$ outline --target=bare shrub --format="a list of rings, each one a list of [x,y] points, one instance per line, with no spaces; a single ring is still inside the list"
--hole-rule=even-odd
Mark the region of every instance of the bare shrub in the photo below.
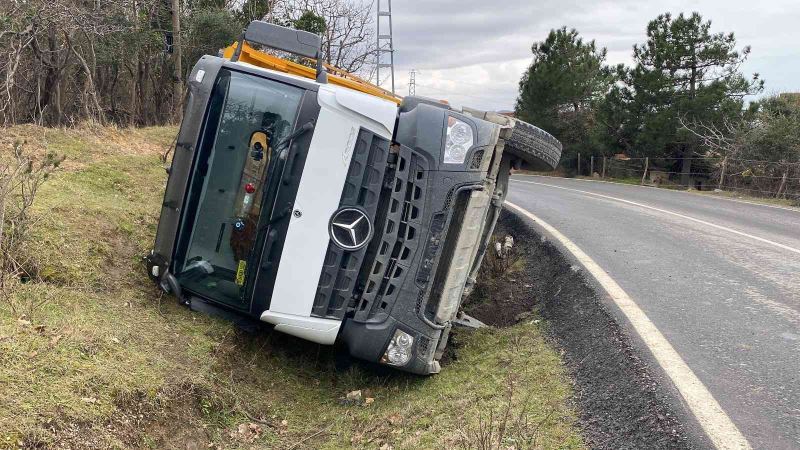
[[[22,306],[14,300],[14,289],[20,281],[38,280],[38,274],[32,268],[36,266],[33,261],[33,255],[26,251],[26,245],[30,241],[31,231],[36,222],[31,213],[31,209],[40,186],[46,181],[51,173],[58,168],[64,158],[50,152],[38,158],[24,149],[24,142],[17,141],[12,145],[10,154],[0,155],[0,301],[8,305],[15,315],[22,314],[30,315],[37,303],[29,303],[25,311],[20,310]]]
[[[506,376],[503,405],[496,411],[492,407],[485,413],[479,414],[477,425],[468,425],[461,429],[458,441],[459,447],[465,450],[494,450],[538,448],[542,445],[538,441],[542,427],[550,420],[556,411],[556,407],[551,407],[549,413],[535,423],[531,423],[530,416],[531,397],[529,392],[522,399],[518,398],[517,385],[522,375],[509,372]]]

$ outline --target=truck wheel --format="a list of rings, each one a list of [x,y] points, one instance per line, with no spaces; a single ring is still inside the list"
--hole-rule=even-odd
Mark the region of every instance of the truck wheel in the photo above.
[[[518,119],[512,119],[513,127],[512,132],[510,137],[506,139],[505,152],[515,156],[523,160],[528,164],[528,168],[532,170],[554,170],[559,162],[562,150],[562,145],[557,139],[545,131],[533,125]]]

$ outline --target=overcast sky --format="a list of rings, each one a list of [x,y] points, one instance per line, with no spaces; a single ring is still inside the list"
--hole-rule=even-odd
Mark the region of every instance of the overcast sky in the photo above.
[[[393,0],[393,18],[397,93],[407,94],[408,71],[417,68],[417,95],[448,99],[453,104],[492,110],[513,109],[520,77],[531,61],[531,43],[543,40],[551,29],[563,26],[576,29],[587,40],[594,39],[600,47],[608,48],[608,63],[631,63],[632,46],[645,40],[646,23],[661,13],[698,12],[712,21],[712,32],[735,32],[739,48],[749,44],[752,48],[750,59],[742,68],[746,74],[759,73],[766,82],[766,93],[791,91],[800,92],[800,0],[671,0],[667,1],[625,0]]]

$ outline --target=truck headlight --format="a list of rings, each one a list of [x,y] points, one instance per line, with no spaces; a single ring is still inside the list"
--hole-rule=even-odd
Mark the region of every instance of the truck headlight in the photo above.
[[[474,144],[474,138],[472,129],[470,125],[453,117],[448,116],[448,123],[446,140],[444,154],[444,163],[456,164],[460,164],[464,163],[468,151]]]
[[[381,360],[382,363],[398,366],[404,366],[410,361],[412,354],[412,350],[414,339],[412,336],[398,329],[391,340]]]

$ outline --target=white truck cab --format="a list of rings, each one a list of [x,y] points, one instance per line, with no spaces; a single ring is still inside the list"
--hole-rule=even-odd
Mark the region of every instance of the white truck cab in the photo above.
[[[190,74],[188,99],[175,150],[153,251],[147,257],[149,276],[186,304],[203,302],[274,325],[276,330],[322,344],[344,343],[354,356],[420,374],[438,373],[440,358],[465,291],[473,282],[504,197],[510,165],[521,159],[542,167],[555,167],[561,147],[553,137],[527,124],[476,110],[459,111],[423,98],[405,98],[401,103],[327,82],[319,65],[315,80],[241,62],[231,58],[203,56]],[[237,46],[249,41],[306,56],[316,56],[320,39],[308,33],[253,21]]]

